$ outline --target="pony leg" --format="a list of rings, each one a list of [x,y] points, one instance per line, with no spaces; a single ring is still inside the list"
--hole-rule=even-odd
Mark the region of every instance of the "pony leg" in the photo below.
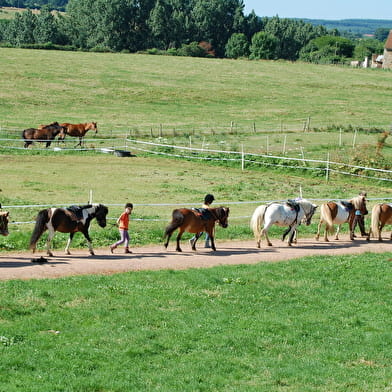
[[[182,252],[182,250],[180,246],[180,240],[184,231],[179,230],[178,234],[176,238],[176,244],[177,242],[176,251],[181,252]]]
[[[269,246],[272,246],[272,244],[269,239],[268,234],[268,228],[264,227],[261,231],[260,238],[261,239],[263,235],[264,235],[267,242],[268,247]]]
[[[317,232],[315,238],[318,242],[320,235],[320,230],[322,225],[322,221],[320,220],[318,225]]]
[[[90,254],[91,255],[95,255],[94,250],[93,252],[92,242],[91,237],[90,239],[88,232],[86,231],[85,233],[84,231],[82,232],[87,241],[88,246]]]
[[[73,239],[74,233],[70,233],[70,235],[67,241],[67,244],[65,249],[65,253],[68,255],[70,255],[71,254],[69,250],[72,239]]]
[[[341,225],[338,225],[337,228],[335,238],[335,240],[339,240],[339,235],[341,227]]]
[[[49,228],[47,242],[46,240],[47,254],[48,256],[53,257],[53,252],[52,254],[50,247],[51,249],[51,243],[53,238],[55,234],[55,231],[53,229]]]
[[[193,251],[196,251],[196,243],[198,239],[202,236],[203,232],[200,232],[195,234],[194,239],[191,239],[190,241],[192,248]]]
[[[288,246],[292,246],[293,238],[295,234],[296,228],[296,226],[292,226],[290,230],[288,236]]]

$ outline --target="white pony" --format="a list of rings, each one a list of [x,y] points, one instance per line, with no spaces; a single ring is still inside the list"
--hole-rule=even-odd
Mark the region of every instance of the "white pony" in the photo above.
[[[250,222],[250,226],[253,231],[257,243],[257,247],[260,248],[261,238],[264,234],[266,239],[268,246],[273,246],[268,237],[268,231],[273,224],[284,227],[289,226],[289,227],[284,236],[288,234],[288,245],[291,246],[296,229],[301,223],[303,220],[308,226],[311,222],[312,217],[316,210],[317,206],[305,199],[297,199],[283,204],[275,202],[263,205],[257,207],[253,214]],[[262,225],[264,225],[263,229],[261,230]]]

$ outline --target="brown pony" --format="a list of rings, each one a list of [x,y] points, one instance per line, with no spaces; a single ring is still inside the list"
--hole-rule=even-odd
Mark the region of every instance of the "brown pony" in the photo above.
[[[206,216],[195,209],[186,209],[188,208],[175,209],[172,213],[172,221],[166,228],[164,238],[168,238],[167,239],[164,245],[166,249],[167,247],[171,236],[175,230],[179,230],[176,240],[177,244],[176,251],[181,252],[180,241],[182,234],[186,231],[190,233],[196,233],[196,239],[192,245],[192,250],[196,251],[195,245],[197,240],[201,235],[202,232],[207,232],[211,240],[211,246],[214,252],[216,250],[214,239],[214,230],[216,221],[218,221],[220,226],[226,228],[228,224],[229,208],[223,207],[219,207],[217,208],[208,208]]]
[[[388,224],[392,224],[392,204],[383,203],[381,204],[377,204],[373,207],[372,211],[371,222],[371,229],[369,230],[369,234],[367,238],[368,242],[370,239],[371,234],[379,239],[377,240],[382,241],[381,232],[384,226]],[[390,238],[392,241],[392,231]]]
[[[350,239],[353,241],[354,237],[355,209],[359,209],[364,216],[368,213],[366,206],[366,201],[364,197],[360,196],[355,199],[356,207],[351,201],[347,202],[330,202],[322,204],[320,208],[320,218],[317,233],[315,238],[318,240],[320,236],[320,230],[323,223],[326,225],[325,229],[324,240],[328,243],[328,232],[333,233],[333,224],[337,224],[338,226],[336,233],[335,240],[339,239],[340,226],[345,223],[349,223]]]
[[[82,146],[82,142],[85,135],[89,130],[94,130],[96,134],[98,131],[97,126],[97,122],[92,122],[88,123],[84,123],[76,124],[65,123],[59,124],[62,126],[66,128],[66,134],[73,137],[79,137],[79,143],[74,146],[74,147],[79,146],[77,145]]]
[[[46,147],[47,149],[58,134],[60,139],[64,139],[65,135],[65,128],[57,123],[59,122],[54,122],[47,125],[42,125],[38,128],[33,128],[25,129],[22,133],[22,137],[25,141],[24,148],[28,148],[34,141],[42,142],[46,142]]]
[[[9,212],[0,212],[0,235],[6,236],[9,234],[8,229],[8,222]]]

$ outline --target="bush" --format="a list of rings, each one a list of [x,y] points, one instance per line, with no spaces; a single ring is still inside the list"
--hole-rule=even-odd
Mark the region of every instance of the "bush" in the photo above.
[[[249,45],[248,40],[245,35],[245,34],[240,33],[236,33],[231,36],[226,45],[225,50],[226,57],[231,58],[248,57],[249,55]]]

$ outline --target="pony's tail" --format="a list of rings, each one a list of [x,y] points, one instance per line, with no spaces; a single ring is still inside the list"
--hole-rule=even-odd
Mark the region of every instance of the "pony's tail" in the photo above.
[[[175,230],[183,224],[184,218],[183,214],[177,209],[173,211],[172,216],[172,221],[165,229],[164,238],[168,237],[169,236],[170,237]]]
[[[255,238],[259,238],[260,236],[262,226],[264,222],[264,219],[265,211],[267,207],[266,205],[262,205],[258,207],[257,207],[252,216],[250,222],[250,227],[254,234]]]
[[[46,224],[49,220],[49,215],[48,210],[41,210],[38,214],[33,232],[31,236],[30,241],[29,248],[34,252],[36,248],[36,244],[41,236],[43,234],[46,229]]]
[[[378,237],[379,235],[379,224],[380,220],[381,206],[380,204],[376,204],[373,208],[372,212],[371,221],[371,232],[373,236]]]
[[[331,210],[328,204],[322,204],[321,207],[320,211],[320,215],[323,219],[324,220],[326,225],[326,229],[327,233],[331,234],[334,232],[333,223],[333,219],[331,214]]]

